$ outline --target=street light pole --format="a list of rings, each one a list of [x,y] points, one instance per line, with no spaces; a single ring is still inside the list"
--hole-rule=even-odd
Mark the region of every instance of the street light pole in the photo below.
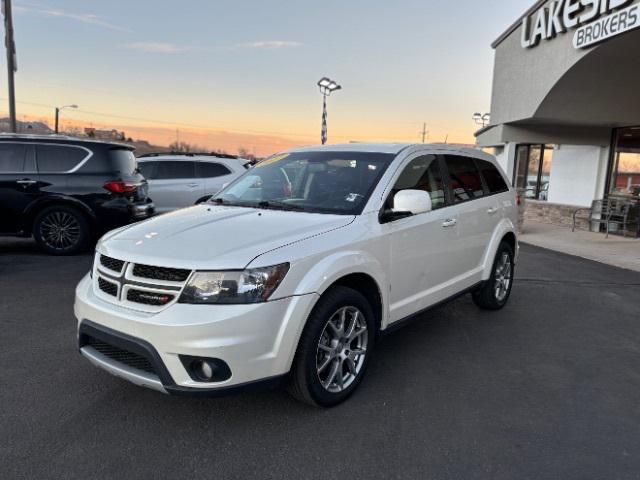
[[[7,61],[8,77],[8,89],[9,109],[11,129],[12,133],[17,133],[17,126],[15,102],[15,92],[14,75],[17,70],[16,54],[13,29],[11,0],[2,0],[2,9],[4,17],[5,27],[5,41]]]
[[[473,117],[472,117],[476,124],[481,125],[483,129],[484,128],[490,123],[490,113],[484,113],[486,114],[478,113],[474,113]]]
[[[67,105],[60,107],[56,107],[55,110],[55,134],[59,134],[59,115],[61,110],[69,108],[76,109],[78,108],[78,105],[72,104],[74,105]]]
[[[328,138],[327,117],[327,97],[331,95],[332,92],[342,89],[342,87],[335,82],[326,77],[321,78],[317,84],[323,97],[323,109],[322,116],[321,137],[321,141],[322,145],[326,144]]]

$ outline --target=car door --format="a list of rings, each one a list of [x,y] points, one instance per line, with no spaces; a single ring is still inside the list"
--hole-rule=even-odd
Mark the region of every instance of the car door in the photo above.
[[[155,168],[150,173],[152,176],[148,179],[149,187],[149,196],[154,203],[158,212],[163,213],[177,209],[193,205],[199,197],[198,196],[202,183],[201,179],[196,178],[195,167],[194,162],[189,160],[161,160],[156,162]]]
[[[382,226],[389,233],[391,257],[391,270],[390,313],[392,322],[398,321],[431,305],[449,296],[447,285],[452,277],[449,266],[450,258],[453,253],[452,243],[455,233],[444,225],[451,212],[449,203],[445,191],[446,187],[440,156],[431,154],[421,154],[409,160],[395,181],[385,203],[385,209],[393,209],[393,198],[398,191],[410,189],[428,191],[432,200],[432,211],[395,220]]]
[[[31,203],[35,201],[40,194],[39,176],[36,172],[35,157],[32,145],[24,143],[0,142],[0,233],[18,233],[23,225],[23,214]]]
[[[499,213],[497,206],[491,196],[487,195],[480,172],[477,167],[474,158],[462,155],[452,155],[445,155],[445,161],[451,198],[454,204],[452,211],[452,223],[451,230],[455,232],[455,254],[451,259],[450,266],[457,279],[458,287],[462,289],[470,286],[480,281],[482,272],[482,265],[484,254],[493,233]]]
[[[198,175],[202,180],[203,184],[203,191],[202,195],[214,195],[227,185],[234,177],[231,170],[225,165],[221,163],[212,161],[202,161],[196,163],[196,171]]]
[[[476,159],[476,164],[480,172],[484,182],[487,205],[486,213],[491,225],[492,233],[496,228],[504,216],[505,198],[503,194],[509,192],[509,188],[505,178],[495,165],[486,160]]]

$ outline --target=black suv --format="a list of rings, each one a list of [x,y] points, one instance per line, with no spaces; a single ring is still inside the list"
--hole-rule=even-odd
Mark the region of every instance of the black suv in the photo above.
[[[147,195],[147,182],[138,170],[132,147],[125,145],[58,136],[0,135],[0,234],[7,235],[34,236],[38,244],[47,252],[60,255],[76,253],[83,250],[99,235],[109,230],[153,215],[154,207]]]

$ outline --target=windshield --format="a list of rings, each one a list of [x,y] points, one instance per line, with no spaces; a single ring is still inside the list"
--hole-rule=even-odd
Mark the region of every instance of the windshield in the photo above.
[[[277,155],[261,162],[224,189],[212,199],[214,203],[255,207],[292,210],[349,215],[356,215],[361,213],[373,190],[395,156],[391,154],[354,152],[322,152],[316,151]]]

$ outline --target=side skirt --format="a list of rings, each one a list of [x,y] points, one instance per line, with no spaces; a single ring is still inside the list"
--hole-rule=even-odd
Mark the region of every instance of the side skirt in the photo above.
[[[397,321],[390,325],[380,333],[382,338],[387,335],[392,333],[415,321],[423,314],[427,312],[449,303],[458,298],[474,291],[481,287],[485,282],[478,282],[470,287],[445,299],[417,312]]]

